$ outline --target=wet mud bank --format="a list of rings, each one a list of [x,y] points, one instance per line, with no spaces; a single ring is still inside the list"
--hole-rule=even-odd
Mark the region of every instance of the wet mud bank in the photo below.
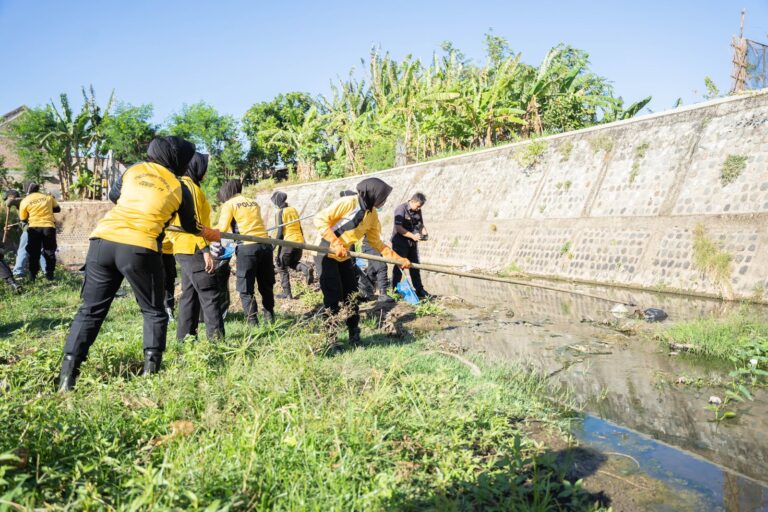
[[[599,450],[629,455],[637,464],[637,470],[679,489],[692,492],[701,501],[699,510],[768,510],[768,393],[757,391],[753,400],[734,406],[738,418],[721,423],[713,420],[713,412],[706,409],[709,396],[723,393],[721,388],[678,385],[681,376],[690,381],[716,382],[727,375],[727,368],[683,355],[675,355],[648,335],[651,330],[663,327],[640,320],[617,320],[611,312],[614,303],[594,298],[498,283],[429,275],[426,280],[428,290],[443,297],[449,312],[432,334],[436,341],[458,346],[471,355],[479,353],[495,360],[522,361],[544,372],[556,387],[567,389],[576,407],[587,413],[585,419],[574,434],[581,442]],[[664,309],[672,321],[724,315],[740,308],[741,304],[611,288],[566,285],[578,290],[632,304],[639,310],[650,307]],[[657,509],[654,504],[642,508]]]

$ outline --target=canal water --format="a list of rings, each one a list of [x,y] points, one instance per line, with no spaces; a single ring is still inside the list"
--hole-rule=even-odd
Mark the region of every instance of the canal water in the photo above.
[[[615,303],[592,297],[505,284],[429,274],[424,279],[429,292],[448,298],[451,326],[432,335],[497,360],[533,365],[546,374],[555,386],[566,390],[586,416],[574,433],[581,443],[608,452],[622,453],[636,460],[641,471],[672,486],[695,494],[706,510],[751,511],[768,510],[768,393],[754,392],[754,400],[733,406],[737,419],[720,422],[713,421],[713,412],[706,409],[710,395],[723,396],[723,388],[676,384],[679,377],[717,383],[730,369],[682,354],[675,354],[650,336],[637,336],[636,330],[663,329],[663,324],[650,326],[642,320],[616,319],[611,310]],[[636,305],[633,309],[660,308],[669,314],[667,322],[725,315],[745,306],[739,304],[660,293],[653,293],[609,287],[587,287],[564,283],[548,284]]]

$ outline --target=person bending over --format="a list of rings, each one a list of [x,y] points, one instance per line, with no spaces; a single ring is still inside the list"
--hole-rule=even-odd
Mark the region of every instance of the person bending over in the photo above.
[[[328,313],[337,315],[343,302],[352,308],[352,312],[346,320],[350,344],[356,344],[360,342],[359,318],[357,300],[352,299],[358,288],[354,262],[349,255],[349,248],[366,235],[372,248],[383,256],[397,261],[399,265],[406,269],[410,267],[410,260],[401,257],[381,241],[381,228],[377,210],[383,206],[392,190],[390,186],[378,178],[368,178],[357,184],[357,195],[342,197],[326,208],[317,213],[314,219],[314,224],[321,236],[320,245],[328,247],[331,252],[319,258],[321,267],[320,278],[320,287],[323,294],[323,305]]]
[[[250,325],[258,325],[258,307],[254,294],[256,284],[260,293],[264,310],[263,315],[265,322],[274,321],[274,293],[273,289],[275,282],[274,264],[272,259],[273,245],[253,242],[241,242],[236,247],[236,289],[240,295],[245,318]],[[258,203],[255,200],[242,196],[242,183],[232,179],[223,185],[220,197],[224,202],[221,208],[218,227],[222,231],[229,231],[242,234],[267,238],[268,234],[263,221]]]
[[[304,244],[305,240],[298,213],[295,208],[288,205],[287,196],[284,192],[276,191],[271,195],[271,200],[276,209],[275,216],[275,224],[277,232],[274,237],[279,240],[285,240]],[[303,253],[302,249],[278,246],[275,262],[283,291],[277,298],[293,299],[289,273],[288,269],[300,270],[304,275],[308,286],[314,282],[314,272],[312,266],[301,261]]]
[[[193,200],[189,190],[177,177],[184,173],[190,160],[195,153],[195,145],[179,137],[155,138],[148,147],[148,161],[131,166],[111,187],[108,199],[117,204],[99,222],[91,234],[85,269],[85,279],[81,293],[82,303],[74,319],[64,346],[64,356],[59,381],[59,390],[64,391],[71,390],[75,385],[81,366],[98,334],[112,302],[124,278],[130,283],[143,316],[144,375],[156,373],[160,368],[166,341],[168,317],[164,309],[164,277],[161,249],[164,228],[177,214],[184,230],[201,235],[210,240],[221,240],[218,231],[199,224],[194,212]]]
[[[181,295],[178,303],[177,326],[177,340],[182,341],[188,336],[196,337],[201,309],[205,324],[208,341],[223,339],[225,334],[224,323],[219,306],[217,278],[215,272],[215,263],[211,254],[208,240],[200,235],[174,231],[168,233],[173,245],[174,255],[181,269]],[[209,158],[207,154],[195,153],[181,181],[189,190],[193,199],[195,215],[202,225],[209,225],[211,216],[211,207],[200,186],[204,179],[207,171]],[[177,216],[172,225],[179,226],[181,218]]]
[[[54,271],[56,258],[55,254],[57,247],[55,223],[53,214],[62,211],[53,197],[39,192],[40,186],[32,182],[27,189],[27,196],[21,200],[19,207],[19,217],[20,221],[27,224],[27,234],[28,238],[26,250],[29,260],[30,280],[34,282],[40,270],[40,263],[41,251],[45,262],[45,275],[47,280],[52,281],[54,277]]]

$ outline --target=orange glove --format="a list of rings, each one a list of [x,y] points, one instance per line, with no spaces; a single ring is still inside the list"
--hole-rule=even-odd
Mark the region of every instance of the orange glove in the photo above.
[[[381,252],[382,256],[391,260],[395,260],[400,267],[407,270],[412,266],[411,262],[406,258],[399,256],[394,250],[387,246],[385,246]]]
[[[331,242],[330,247],[331,251],[339,258],[347,258],[349,254],[348,248],[344,246],[340,239],[337,238],[334,242]]]
[[[329,242],[331,252],[338,258],[347,258],[349,252],[347,248],[343,243],[339,237],[328,227],[321,235],[323,239]]]
[[[204,226],[200,230],[200,235],[207,240],[213,242],[217,242],[221,241],[221,233],[219,229],[215,229]]]

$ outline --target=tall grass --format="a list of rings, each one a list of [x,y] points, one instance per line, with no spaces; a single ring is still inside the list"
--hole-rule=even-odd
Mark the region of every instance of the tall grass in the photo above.
[[[764,343],[768,342],[768,323],[757,314],[745,310],[728,315],[722,318],[706,318],[675,324],[659,335],[665,341],[692,346],[692,352],[706,356],[724,359],[731,359],[742,354],[743,350],[760,342]]]
[[[481,365],[482,377],[473,376],[463,364],[439,354],[428,353],[429,341],[414,339],[394,341],[365,330],[365,346],[332,355],[315,355],[311,348],[322,333],[320,325],[283,317],[274,325],[252,329],[239,320],[229,321],[226,343],[170,343],[163,372],[151,378],[139,377],[141,353],[141,318],[131,295],[116,300],[74,392],[63,395],[54,392],[62,344],[78,302],[78,278],[64,275],[57,284],[37,283],[20,299],[0,290],[0,509],[42,508],[146,510],[182,509],[285,510],[367,510],[452,509],[543,510],[594,506],[590,494],[563,482],[563,474],[527,433],[528,420],[562,424],[564,415],[546,399],[548,392],[541,378],[519,369]]]

